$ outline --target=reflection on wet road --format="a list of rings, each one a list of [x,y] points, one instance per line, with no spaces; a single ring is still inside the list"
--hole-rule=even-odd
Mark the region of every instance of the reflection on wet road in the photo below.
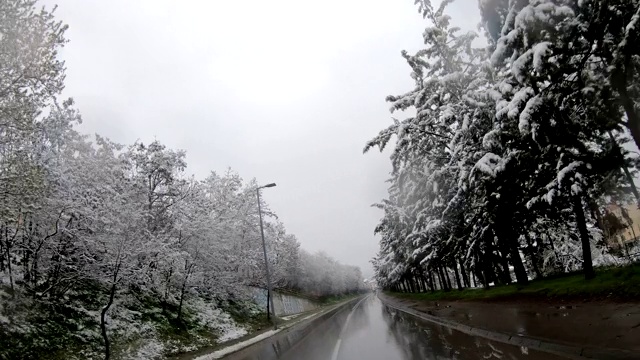
[[[561,359],[556,356],[521,347],[504,344],[468,335],[455,330],[417,319],[413,317],[384,306],[378,298],[371,294],[350,311],[348,309],[337,314],[316,329],[280,358],[284,360],[302,359],[307,360],[344,360],[369,359],[373,360],[454,359],[528,359],[532,360],[549,359]]]

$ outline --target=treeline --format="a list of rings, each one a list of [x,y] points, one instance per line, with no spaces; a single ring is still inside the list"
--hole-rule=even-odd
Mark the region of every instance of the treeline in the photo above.
[[[445,13],[448,0],[436,8],[427,0],[418,0],[419,11],[429,24],[423,34],[425,47],[414,54],[401,53],[409,65],[416,88],[403,95],[387,97],[393,111],[410,115],[385,129],[365,146],[365,152],[376,145],[382,150],[394,136],[396,140],[391,159],[393,166],[388,198],[377,205],[385,214],[375,231],[381,236],[380,250],[374,262],[378,283],[385,288],[412,291],[511,283],[513,274],[519,284],[526,284],[530,278],[582,268],[587,279],[594,277],[593,261],[602,262],[608,256],[603,237],[603,205],[610,202],[639,200],[633,181],[639,162],[623,146],[629,132],[640,145],[640,121],[637,112],[640,95],[639,23],[640,2],[632,0],[615,1],[485,0],[479,2],[484,39],[474,32],[462,32]]]
[[[246,299],[246,286],[265,288],[264,263],[261,242],[255,180],[246,181],[230,170],[223,174],[212,172],[201,181],[186,174],[185,152],[169,149],[157,141],[124,146],[97,135],[93,139],[74,130],[81,118],[71,99],[61,101],[65,68],[57,54],[65,43],[64,33],[67,28],[45,9],[37,9],[34,1],[0,0],[1,23],[0,30],[0,276],[0,336],[5,343],[14,336],[29,339],[28,333],[40,331],[29,311],[38,310],[37,319],[55,318],[66,305],[97,322],[109,358],[110,311],[132,297],[154,304],[178,326],[183,318],[185,302],[196,298],[219,304]],[[267,250],[275,288],[294,289],[320,296],[343,294],[360,290],[363,280],[359,268],[340,264],[325,254],[310,254],[303,251],[294,235],[288,233],[267,204],[262,202]],[[81,330],[69,316],[61,320],[65,325],[54,330],[60,332]],[[71,346],[67,344],[43,344],[47,346]],[[40,343],[48,340],[34,336]]]

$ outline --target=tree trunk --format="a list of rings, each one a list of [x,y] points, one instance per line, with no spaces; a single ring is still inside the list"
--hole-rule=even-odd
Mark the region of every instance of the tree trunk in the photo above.
[[[179,323],[181,320],[182,310],[185,292],[186,287],[187,279],[185,279],[182,285],[179,303],[178,310],[177,319]]]
[[[440,288],[439,290],[443,290],[445,289],[442,276],[439,267],[436,267],[435,272],[436,272],[436,276],[438,279],[439,284]]]
[[[489,288],[489,268],[488,263],[489,262],[480,260],[478,255],[476,252],[475,256],[475,260],[476,266],[475,266],[479,275],[478,279],[480,280],[484,288],[487,289]]]
[[[441,266],[440,268],[441,274],[442,272],[443,281],[445,285],[445,291],[450,291],[451,289],[451,284],[450,279],[447,273],[446,268],[445,266]]]
[[[433,273],[430,268],[428,271],[428,273],[429,281],[432,293],[433,292],[435,292],[436,288],[436,284],[434,280]]]
[[[506,257],[502,255],[501,251],[499,256],[494,253],[495,246],[494,243],[495,234],[485,234],[486,252],[482,261],[484,266],[483,267],[487,273],[485,273],[487,285],[492,281],[496,284],[503,283],[508,284],[510,277],[505,274],[504,270],[506,265],[507,266],[506,270],[508,271],[508,265]]]
[[[12,270],[10,252],[10,247],[7,243],[5,247],[7,259],[7,266],[9,277],[10,283],[10,287],[12,291],[12,295],[14,292],[14,286]]]
[[[5,270],[5,265],[4,258],[5,254],[4,247],[4,239],[3,241],[2,236],[4,233],[4,226],[2,225],[0,225],[0,272],[4,272]]]
[[[511,280],[508,263],[507,254],[504,254],[504,256],[501,255],[493,265],[492,268],[496,269],[495,270],[497,283],[504,285],[510,284]]]
[[[271,294],[269,290],[267,290],[267,300],[266,304],[267,308],[267,321],[270,321],[271,317],[269,303],[270,305],[270,298]]]
[[[497,282],[497,276],[495,272],[495,268],[494,268],[492,263],[488,261],[487,260],[484,264],[483,279],[484,287],[488,289],[490,287],[490,283],[494,281],[494,286]]]
[[[25,247],[22,251],[22,255],[23,275],[23,279],[24,283],[28,286],[29,282],[30,283],[34,284],[32,282],[31,272],[29,268],[29,256],[28,251]],[[37,266],[37,262],[33,264],[33,265]],[[23,239],[23,245],[24,243],[24,237]],[[34,288],[34,292],[35,294],[35,290]]]
[[[548,234],[547,233],[547,237],[549,241],[549,245],[550,244],[555,256],[554,270],[557,270],[560,257],[555,246],[555,244],[552,237]]]
[[[5,270],[4,253],[5,255],[4,247],[2,239],[0,239],[0,272],[4,272]],[[2,232],[0,229],[0,237]]]
[[[453,266],[455,277],[458,290],[460,291],[464,288],[462,286],[460,277],[456,262],[454,260],[453,265]]]
[[[110,360],[110,344],[107,332],[106,323],[106,314],[113,302],[115,296],[116,288],[116,281],[114,281],[111,288],[108,302],[106,306],[102,309],[101,314],[101,324],[100,322],[101,331],[105,346],[105,360]],[[117,278],[117,274],[115,277]]]
[[[499,256],[497,256],[496,263],[498,265],[499,273],[500,283],[505,284],[510,284],[512,280],[509,268],[509,259],[511,252],[511,245],[510,241],[513,239],[511,228],[511,224],[504,224],[504,227],[498,228],[495,234],[497,238],[497,247]]]
[[[509,246],[509,248],[505,248],[500,250],[501,257],[499,258],[499,262],[498,264],[500,269],[501,279],[502,284],[511,284],[513,281],[511,274],[510,265],[510,260],[511,255],[510,254],[511,250]]]
[[[529,281],[528,280],[528,275],[521,258],[518,247],[518,241],[514,240],[511,245],[510,250],[510,256],[512,264],[513,264],[517,282],[518,285],[527,285]]]
[[[186,286],[188,282],[188,280],[193,271],[195,264],[193,263],[189,264],[188,260],[185,260],[185,276],[181,289],[177,318],[178,321],[181,321],[181,318],[184,298],[186,291]]]
[[[425,288],[425,292],[432,290],[431,284],[425,274],[423,274],[422,277],[424,284]]]
[[[460,267],[460,271],[462,275],[462,279],[463,281],[464,287],[470,287],[470,283],[469,281],[468,274],[465,268],[462,260],[460,260],[459,263]]]
[[[538,257],[535,251],[534,250],[532,242],[530,237],[529,234],[525,233],[524,235],[527,242],[527,252],[530,258],[531,263],[535,274],[536,274],[536,278],[538,279],[542,278],[542,274],[539,268],[538,263]]]
[[[624,64],[617,64],[617,70],[612,77],[612,83],[620,96],[620,100],[627,116],[628,121],[627,125],[638,149],[640,149],[640,118],[637,113],[633,99],[629,95],[627,89],[627,71],[631,72],[630,68],[631,58],[630,54],[626,54]],[[620,66],[624,65],[624,67]]]
[[[580,196],[576,195],[573,198],[573,209],[576,216],[576,221],[578,228],[582,247],[583,259],[583,270],[586,281],[595,278],[595,273],[593,268],[590,243],[590,238],[587,227],[581,200]]]

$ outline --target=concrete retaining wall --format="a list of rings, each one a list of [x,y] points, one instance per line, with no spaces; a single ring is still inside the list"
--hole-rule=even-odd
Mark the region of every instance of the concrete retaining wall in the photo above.
[[[316,309],[318,305],[309,300],[291,295],[274,292],[274,304],[275,314],[278,316],[283,316],[295,314]],[[254,300],[260,307],[266,307],[267,299],[267,292],[265,289],[257,288],[251,288]]]

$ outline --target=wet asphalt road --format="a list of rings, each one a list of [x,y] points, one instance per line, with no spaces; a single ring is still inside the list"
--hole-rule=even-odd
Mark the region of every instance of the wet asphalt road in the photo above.
[[[522,347],[504,344],[468,335],[455,330],[417,319],[383,305],[375,295],[369,295],[354,307],[340,312],[313,331],[288,351],[279,357],[283,360],[358,360],[362,359],[379,360],[450,359],[507,359],[511,360],[522,359],[538,360],[545,359],[562,359],[559,357]]]

